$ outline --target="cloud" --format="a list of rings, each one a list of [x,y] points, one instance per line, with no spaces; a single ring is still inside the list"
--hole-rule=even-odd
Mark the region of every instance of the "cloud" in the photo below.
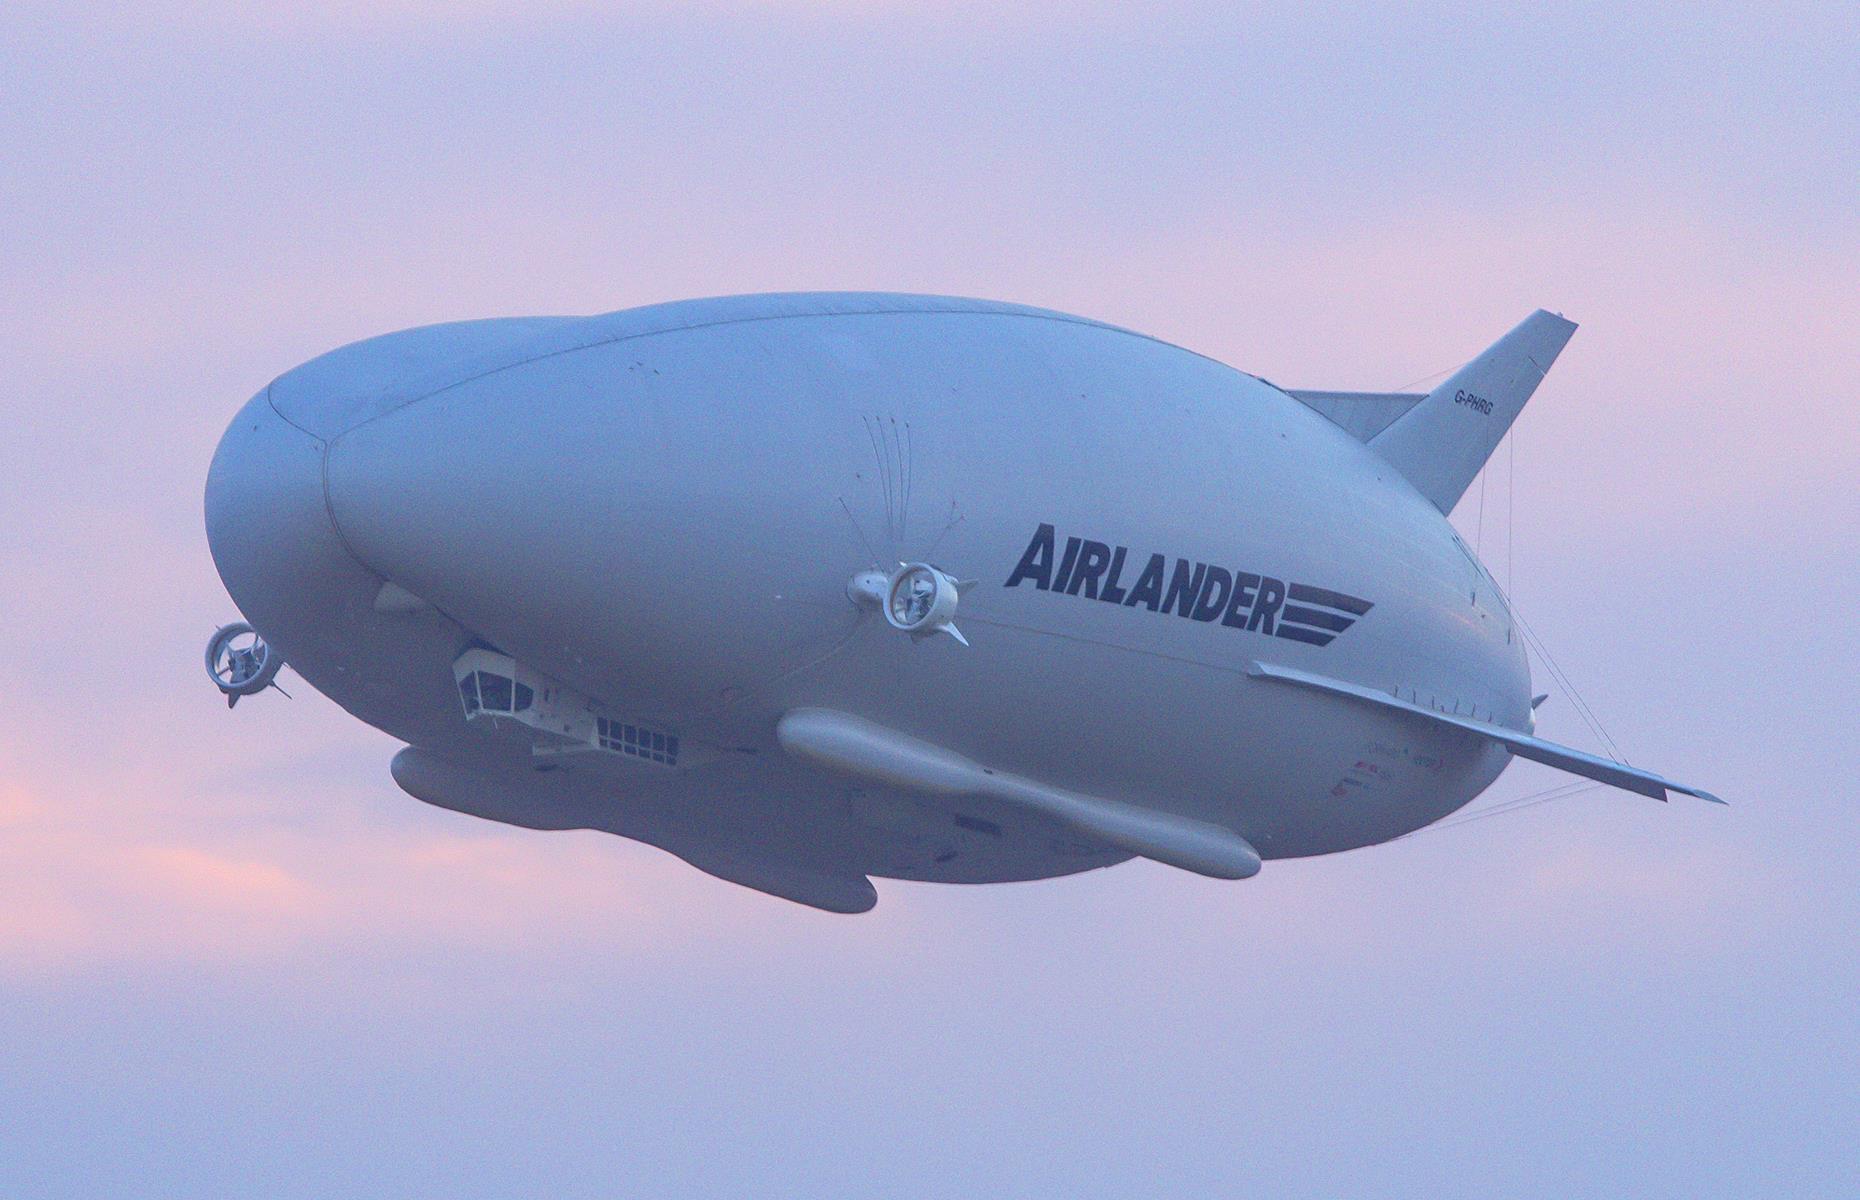
[[[926,1179],[946,1192],[1229,1192],[1236,1172],[1286,1194],[1749,1193],[1838,1191],[1852,1159],[1856,884],[1841,713],[1852,709],[1857,454],[1854,8],[1403,6],[1399,9],[839,3],[597,5],[579,0],[236,6],[221,0],[90,6],[29,0],[0,7],[9,231],[0,250],[0,355],[7,363],[0,513],[0,1106],[0,1193],[420,1194],[854,1192],[874,1178]],[[203,639],[232,612],[204,548],[199,505],[207,458],[232,412],[273,374],[346,340],[436,319],[609,308],[721,291],[841,287],[956,292],[1043,303],[1147,330],[1289,385],[1394,388],[1453,366],[1540,303],[1584,326],[1523,422],[1516,491],[1526,610],[1634,758],[1727,793],[1730,811],[1602,794],[1221,884],[1140,862],[1067,880],[969,889],[882,881],[870,916],[833,919],[714,880],[655,850],[601,834],[519,831],[418,804],[388,780],[393,742],[301,685],[229,711],[201,674]],[[1561,695],[1544,712],[1547,736],[1581,736]],[[1645,1121],[1646,1098],[1678,1095],[1689,1120]],[[1534,786],[1516,767],[1495,799]]]
[[[193,33],[243,41],[316,38],[359,39],[448,39],[492,33],[505,35],[567,25],[645,22],[684,23],[697,18],[781,18],[806,21],[854,21],[913,17],[932,23],[942,20],[986,21],[999,27],[1013,14],[975,0],[942,0],[929,6],[896,0],[620,0],[542,0],[530,4],[506,0],[330,0],[324,3],[284,3],[254,6],[223,0],[161,0],[157,3],[112,3],[93,6],[86,16],[92,32],[124,28],[166,30],[180,27]],[[45,0],[22,0],[20,15],[71,20],[64,7]],[[1021,24],[1071,5],[1044,4],[1015,6]]]
[[[148,774],[134,785],[100,792],[96,779],[70,771],[58,782],[10,780],[0,786],[0,974],[39,976],[105,965],[227,965],[311,958],[336,950],[446,945],[456,951],[521,953],[570,946],[592,938],[611,951],[639,950],[677,928],[702,931],[717,885],[656,851],[596,834],[539,835],[483,825],[466,831],[434,827],[466,822],[447,813],[413,827],[354,823],[305,827],[286,807],[236,820],[188,784],[186,767],[163,774],[144,761]]]
[[[1074,232],[1033,222],[998,229],[950,228],[901,242],[895,215],[869,214],[768,244],[747,268],[715,229],[751,220],[720,195],[654,211],[651,240],[572,197],[547,206],[520,188],[485,195],[433,195],[365,233],[302,237],[268,257],[189,255],[147,274],[96,273],[49,281],[39,306],[13,301],[13,334],[54,360],[101,363],[114,347],[168,390],[181,390],[209,336],[250,373],[183,419],[158,404],[129,410],[116,424],[138,435],[104,440],[38,495],[41,519],[8,518],[15,586],[0,602],[19,644],[0,669],[17,694],[38,694],[0,791],[0,960],[46,968],[119,960],[220,960],[319,952],[364,935],[380,946],[448,939],[489,951],[572,943],[602,925],[641,939],[777,902],[717,899],[721,888],[665,856],[594,835],[544,836],[437,818],[472,832],[444,835],[385,780],[386,741],[318,698],[239,709],[236,741],[197,668],[198,641],[227,609],[198,540],[198,486],[212,439],[244,394],[295,357],[398,324],[530,307],[588,309],[742,286],[851,280],[1033,300],[1135,325],[1292,385],[1393,388],[1455,364],[1538,303],[1566,309],[1584,327],[1527,418],[1529,503],[1574,555],[1683,517],[1688,530],[1733,530],[1755,551],[1774,541],[1752,516],[1781,521],[1860,471],[1860,429],[1843,387],[1855,246],[1844,234],[1758,230],[1685,195],[1613,194],[1607,204],[1445,198],[1429,207],[1312,219],[1277,201],[1105,242],[1098,254],[1078,255]],[[1630,863],[1566,857],[1502,911],[1574,931],[1618,908],[1645,910],[1648,896],[1611,894],[1596,883],[1655,885]],[[14,444],[64,445],[71,409],[47,404],[27,414]],[[1346,924],[1319,888],[1287,897],[1285,910],[1329,913],[1305,931],[1335,938]],[[1672,867],[1659,887],[1721,878],[1735,867],[1717,860]],[[85,757],[50,753],[71,728],[114,730]],[[71,387],[106,413],[124,410],[123,394],[99,391],[79,366]],[[1710,463],[1710,471],[1664,469],[1659,487],[1623,487],[1650,463]],[[509,230],[498,246],[459,254],[466,229]],[[333,788],[343,821],[303,818]],[[1663,915],[1677,921],[1701,896],[1678,890]],[[1768,381],[1787,378],[1790,402],[1778,405]],[[1297,879],[1332,876],[1290,865]]]

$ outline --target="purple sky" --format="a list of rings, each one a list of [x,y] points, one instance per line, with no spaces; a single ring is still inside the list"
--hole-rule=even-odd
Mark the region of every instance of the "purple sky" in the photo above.
[[[340,3],[255,21],[230,3],[63,7],[18,0],[0,12],[0,563],[0,1195],[1061,1195],[1846,1196],[1860,1192],[1860,875],[1852,752],[1860,679],[1860,18],[1850,6],[1568,6],[1511,17],[1474,4],[1359,13],[1281,7],[847,4]],[[883,882],[871,916],[833,919],[714,881],[649,848],[593,834],[536,835],[421,806],[390,783],[392,744],[302,685],[229,713],[199,673],[200,645],[232,611],[207,558],[199,501],[209,454],[238,404],[282,369],[352,338],[453,317],[603,310],[697,294],[820,287],[950,292],[1044,304],[1142,328],[1291,386],[1397,388],[1458,364],[1539,305],[1583,324],[1515,435],[1455,516],[1631,759],[1726,795],[1729,811],[1603,792],[1222,885],[1140,862],[1071,880],[970,890]],[[1562,693],[1543,710],[1545,735],[1594,746]],[[1559,777],[1518,763],[1491,794],[1518,797]]]

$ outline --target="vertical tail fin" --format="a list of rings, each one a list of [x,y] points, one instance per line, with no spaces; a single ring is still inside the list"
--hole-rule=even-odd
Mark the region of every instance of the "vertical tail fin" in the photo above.
[[[1559,316],[1540,309],[1454,374],[1368,442],[1369,447],[1391,464],[1443,513],[1451,511],[1512,424],[1578,326]]]

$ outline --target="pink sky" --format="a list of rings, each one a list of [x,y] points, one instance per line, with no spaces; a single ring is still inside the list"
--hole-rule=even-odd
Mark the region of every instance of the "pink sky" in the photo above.
[[[344,1174],[495,1195],[497,1147],[550,1146],[523,1177],[568,1192],[624,1172],[647,1194],[690,1182],[834,1193],[897,1175],[1071,1195],[1143,1185],[1152,1158],[1217,1189],[1243,1143],[1258,1174],[1291,1194],[1352,1192],[1379,1167],[1390,1195],[1489,1190],[1722,1194],[1784,1178],[1824,1195],[1853,1163],[1820,1132],[1853,1119],[1856,875],[1845,732],[1858,722],[1853,594],[1860,581],[1860,229],[1853,220],[1855,22],[1806,7],[1755,30],[1740,10],[1494,16],[1434,7],[1395,16],[959,7],[931,16],[904,5],[504,6],[344,5],[248,23],[228,5],[83,18],[35,1],[0,20],[11,64],[0,182],[15,214],[0,245],[5,587],[0,596],[0,1004],[18,1015],[0,1045],[24,1119],[0,1138],[0,1191],[92,1195],[114,1178],[284,1194],[290,1187],[188,1154],[219,1113],[244,1112],[228,1162],[297,1161],[306,1195]],[[301,684],[228,713],[199,672],[204,636],[233,613],[207,558],[198,509],[207,458],[232,411],[277,372],[345,340],[429,321],[520,312],[589,312],[698,294],[817,287],[954,292],[1046,304],[1150,331],[1291,386],[1394,388],[1453,366],[1540,304],[1583,326],[1519,427],[1514,516],[1505,457],[1488,484],[1482,548],[1499,574],[1511,528],[1520,605],[1631,757],[1729,796],[1729,813],[1602,794],[1220,886],[1140,864],[1052,884],[967,891],[886,883],[869,919],[831,920],[714,881],[651,849],[591,834],[535,835],[425,808],[387,779],[393,745]],[[360,1088],[379,1128],[448,1145],[483,1171],[420,1175],[348,1119],[293,1109],[295,1095],[338,1108]],[[545,1131],[547,1098],[572,1085],[594,1112],[654,1131],[623,1154]],[[1665,1127],[1634,1146],[1607,1138],[1649,1094],[1735,1132],[1714,1143]],[[1586,737],[1560,695],[1543,717],[1550,737]],[[1493,793],[1516,796],[1555,780],[1521,765]],[[183,1117],[121,1080],[144,1077],[190,1105]],[[696,1132],[719,1110],[742,1136],[721,1146]],[[938,1141],[978,1147],[965,1167],[935,1166]],[[1473,1167],[1450,1151],[1464,1137],[1502,1146]],[[1404,1088],[1436,1106],[1431,1126],[1403,1112]],[[60,1130],[98,1145],[90,1159],[60,1153]],[[553,1024],[511,1015],[542,997]]]

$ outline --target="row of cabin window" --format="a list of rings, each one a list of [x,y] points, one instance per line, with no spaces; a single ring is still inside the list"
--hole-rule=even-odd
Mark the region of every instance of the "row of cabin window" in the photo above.
[[[484,671],[467,674],[459,683],[464,709],[468,716],[478,712],[509,714],[528,710],[534,702],[533,689],[508,677]],[[677,736],[644,729],[605,718],[598,718],[598,735],[603,749],[644,758],[667,765],[675,765],[679,749]]]
[[[644,729],[605,718],[598,718],[597,733],[603,749],[636,756],[667,765],[675,765],[679,748],[677,736]]]

